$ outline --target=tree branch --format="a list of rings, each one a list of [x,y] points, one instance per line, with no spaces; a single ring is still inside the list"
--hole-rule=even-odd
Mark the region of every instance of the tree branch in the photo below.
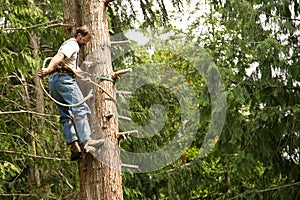
[[[11,134],[9,133],[5,133],[1,132],[0,135],[9,136],[20,139],[22,142],[28,145],[28,144],[23,138],[18,135]]]
[[[125,121],[130,121],[131,123],[132,119],[131,118],[123,116],[118,115],[117,118]]]
[[[66,183],[70,188],[71,189],[73,189],[73,187],[68,180],[60,170],[58,170],[59,175],[63,177],[65,179]]]
[[[117,133],[118,138],[122,137],[126,138],[126,136],[137,136],[138,134],[138,130],[131,130],[133,131],[129,131],[121,132]]]
[[[115,72],[114,72],[110,75],[112,79],[115,79],[121,75],[132,71],[132,69],[131,68],[127,68],[129,69],[119,70]]]
[[[48,28],[53,28],[62,26],[67,27],[73,27],[76,25],[74,24],[65,24],[61,22],[62,23],[52,24],[45,27]]]
[[[21,110],[19,111],[10,111],[0,112],[0,115],[9,114],[18,114],[27,113],[34,114],[42,116],[55,117],[59,116],[57,115],[51,115],[43,113],[39,113],[32,111]]]
[[[121,166],[122,168],[135,169],[139,169],[139,166],[137,165],[123,164],[122,162]]]
[[[39,27],[44,26],[46,27],[44,28],[53,28],[63,26],[69,27],[73,27],[75,25],[73,24],[65,24],[61,22],[59,23],[53,24],[47,25],[48,24],[49,24],[49,22],[43,22],[45,23],[36,24],[31,26],[26,27],[12,28],[14,27],[8,28],[0,28],[0,31],[10,31],[8,30],[12,31],[25,30]],[[51,23],[56,22],[54,21],[52,22],[50,22]],[[47,26],[45,26],[46,24]]]
[[[132,96],[133,94],[133,92],[129,91],[123,91],[117,90],[116,92],[117,94],[126,95]]]
[[[12,51],[5,47],[3,48],[2,49],[2,50],[6,50],[8,52],[12,55],[18,56],[18,53]]]
[[[126,44],[130,42],[130,40],[126,40],[122,41],[111,41],[111,46],[113,47],[119,45]]]
[[[272,191],[280,189],[289,187],[293,186],[298,185],[300,184],[300,182],[297,182],[293,183],[285,185],[272,188],[268,189],[259,190],[258,192],[262,193],[265,192]],[[245,192],[235,196],[229,199],[230,200],[236,199],[245,194],[251,193],[252,190],[249,190]]]
[[[20,155],[34,158],[41,159],[61,161],[66,161],[66,159],[57,158],[47,157],[35,155],[30,154],[26,153],[19,152],[7,150],[0,150],[0,153],[4,153],[11,154]]]
[[[23,197],[36,196],[32,194],[0,194],[0,196],[4,196],[9,197],[18,196],[22,197],[21,196]]]
[[[275,15],[268,13],[260,12],[267,15],[268,16],[276,18],[288,20],[293,21],[300,21],[300,19],[294,18],[285,17],[277,15]]]
[[[285,185],[272,188],[268,189],[259,190],[259,192],[263,192],[272,191],[280,189],[289,187],[293,186],[298,185],[300,184],[300,182],[296,182],[294,183],[293,183]]]

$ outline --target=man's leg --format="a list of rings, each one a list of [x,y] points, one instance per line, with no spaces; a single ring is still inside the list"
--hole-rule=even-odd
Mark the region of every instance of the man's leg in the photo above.
[[[70,145],[71,149],[71,161],[79,159],[81,154],[81,150],[78,141],[78,139],[75,128],[74,128],[72,112],[70,108],[58,105],[57,106],[58,111],[59,109],[60,115],[60,121],[62,124],[62,129],[65,140],[68,145]],[[56,75],[50,76],[49,83],[50,81],[50,93],[53,98],[62,103],[68,104],[72,104],[72,87],[69,86],[75,81],[67,77],[61,76],[57,74]],[[68,80],[64,81],[66,77]]]
[[[72,107],[72,112],[74,116],[74,121],[79,140],[83,145],[86,151],[94,151],[102,146],[104,142],[104,139],[99,140],[95,140],[91,139],[91,131],[90,126],[88,120],[88,115],[90,114],[90,110],[87,104],[85,103],[75,107]],[[73,95],[72,93],[74,103],[76,103],[82,100],[83,96],[77,84],[75,84],[76,89],[73,90]]]
[[[83,143],[88,140],[90,139],[91,131],[90,126],[88,121],[88,117],[85,115],[81,116],[80,113],[74,112],[74,122],[79,139],[80,142]]]
[[[104,139],[96,140],[91,139],[90,134],[91,134],[90,125],[89,127],[88,117],[80,117],[76,116],[76,118],[74,118],[75,127],[78,134],[79,139],[87,152],[91,151],[95,151],[95,150],[100,148],[103,144],[105,140]]]
[[[82,152],[80,146],[78,142],[78,139],[75,128],[74,127],[74,122],[71,120],[65,120],[63,123],[63,131],[67,144],[70,146],[71,150],[71,161],[74,161],[79,159],[80,157]]]
[[[70,115],[66,116],[66,113],[70,113],[67,108],[63,107],[64,108],[59,108],[61,115],[62,128],[65,140],[66,140],[67,145],[69,145],[71,150],[71,161],[74,161],[79,159],[81,155],[82,152],[78,141],[78,137],[76,133],[76,129],[75,129],[73,120],[69,119],[71,117]],[[64,119],[64,117],[67,117],[68,119]]]

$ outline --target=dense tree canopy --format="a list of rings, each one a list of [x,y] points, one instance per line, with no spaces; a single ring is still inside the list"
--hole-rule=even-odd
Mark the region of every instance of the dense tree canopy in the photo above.
[[[124,199],[292,199],[299,198],[300,173],[299,168],[299,84],[300,6],[298,1],[261,1],[213,0],[194,3],[187,1],[169,1],[174,7],[169,9],[165,1],[124,1],[116,0],[111,2],[108,10],[110,29],[117,35],[129,29],[148,28],[155,30],[162,28],[175,32],[175,37],[170,37],[170,41],[174,48],[162,45],[139,47],[114,60],[114,69],[137,68],[144,66],[168,66],[184,77],[195,93],[200,114],[197,132],[191,145],[179,158],[162,169],[145,173],[123,172],[123,183]],[[76,163],[69,162],[69,150],[64,143],[58,122],[58,114],[53,103],[41,91],[36,74],[46,56],[53,56],[61,43],[65,38],[65,29],[73,25],[63,23],[61,1],[25,1],[21,0],[9,1],[2,0],[0,18],[0,86],[1,117],[0,132],[1,137],[0,150],[0,199],[79,199],[79,183]],[[157,108],[165,111],[166,120],[162,129],[150,138],[131,137],[121,141],[121,147],[127,151],[138,152],[150,152],[162,148],[172,140],[181,124],[179,101],[169,89],[163,87],[163,81],[145,85],[137,90],[130,96],[118,96],[119,103],[129,102],[129,109],[118,111],[125,116],[130,116],[135,124],[144,126],[157,116],[161,117],[160,112],[151,117],[151,105],[163,105]],[[211,94],[208,83],[209,76],[199,73],[194,64],[196,52],[190,52],[183,57],[180,51],[197,47],[206,51],[217,68],[204,68],[208,71],[217,69],[221,76],[225,88],[226,102],[226,121],[218,137],[212,137],[217,143],[204,157],[200,157],[207,132],[216,122],[212,119],[218,110],[212,109]],[[191,19],[187,22],[184,30],[176,30],[173,23],[189,9]],[[146,72],[142,75],[145,79],[163,75],[163,71]],[[113,49],[113,53],[122,51],[122,47]],[[174,77],[170,82],[176,82],[178,77]]]

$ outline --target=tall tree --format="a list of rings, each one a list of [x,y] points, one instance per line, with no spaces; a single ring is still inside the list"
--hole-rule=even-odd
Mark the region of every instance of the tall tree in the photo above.
[[[72,29],[82,24],[88,25],[95,34],[95,44],[91,43],[83,53],[82,57],[86,60],[92,61],[95,68],[85,65],[90,73],[109,76],[112,71],[110,59],[109,42],[106,17],[107,2],[103,1],[78,2],[74,1],[63,1],[63,5],[57,0],[46,1],[28,1],[18,0],[11,2],[3,1],[0,5],[2,9],[1,16],[0,63],[3,68],[1,72],[2,79],[1,84],[1,102],[3,106],[1,113],[1,135],[5,136],[1,142],[1,161],[0,165],[2,182],[0,191],[3,196],[18,196],[19,192],[29,193],[21,195],[39,198],[47,197],[58,198],[67,194],[69,188],[74,189],[73,193],[67,195],[71,199],[78,199],[76,187],[77,183],[74,174],[75,169],[73,164],[64,159],[68,154],[63,143],[57,122],[56,112],[53,105],[46,100],[44,106],[38,104],[43,102],[42,96],[37,94],[37,101],[34,94],[34,88],[38,88],[37,80],[33,81],[31,76],[41,67],[42,60],[46,57],[53,56],[60,43],[64,38],[63,26],[68,34],[73,33]],[[145,16],[144,25],[154,26],[164,24],[168,19],[163,1],[140,1],[140,6],[132,6],[137,2],[114,1],[113,5],[109,6],[111,28],[116,31],[121,31],[122,26],[127,28],[133,26],[136,19],[137,8],[140,7]],[[114,102],[107,99],[107,95],[98,90],[96,98],[100,99],[99,104],[91,106],[93,113],[97,113],[96,108],[103,106],[109,107],[107,114],[100,110],[99,114],[92,116],[91,124],[96,137],[100,135],[109,135],[111,141],[116,142],[111,146],[118,146],[114,137],[118,130],[114,130],[108,126],[117,122],[115,116],[110,114],[115,112]],[[40,182],[34,190],[30,190],[21,183],[28,183],[27,168],[29,162],[35,164],[40,172]],[[87,182],[89,177],[96,177],[93,183],[98,182],[103,175],[95,176],[94,166],[100,167],[99,163],[86,155],[84,159],[93,166],[86,166],[83,161],[80,166],[82,173],[86,168],[90,173],[80,174]],[[96,186],[108,191],[117,191],[120,199],[120,184],[116,188],[108,188],[96,183],[93,189],[83,182],[81,195],[89,199],[90,191],[94,191],[93,195],[97,195]],[[116,177],[120,177],[119,159],[115,161],[119,161],[106,169],[117,172]],[[114,90],[109,90],[114,87],[111,82],[103,82],[103,87],[114,96]],[[36,141],[36,145],[28,145],[24,138],[32,138],[27,141]],[[63,6],[65,24],[59,23],[62,18],[61,7]],[[110,66],[106,69],[101,67],[104,61]],[[155,5],[159,5],[159,12],[153,11]],[[101,118],[111,123],[98,123]],[[180,8],[180,1],[173,1]],[[106,167],[108,162],[107,158],[103,158]],[[36,124],[31,122],[33,118],[37,120]],[[39,128],[44,119],[43,128]],[[103,133],[98,131],[105,127]],[[19,156],[22,161],[14,159]],[[42,113],[44,107],[47,114]],[[15,98],[20,95],[25,98]],[[37,102],[37,109],[33,102]],[[110,181],[110,176],[105,179]],[[32,178],[39,180],[37,176]],[[114,181],[120,183],[120,179]],[[107,192],[108,196],[113,194]],[[95,21],[91,16],[96,17]],[[89,12],[94,13],[89,16]],[[58,182],[61,184],[53,184]]]
[[[106,137],[106,142],[98,157],[94,157],[89,154],[84,154],[79,162],[79,168],[81,192],[82,199],[90,200],[95,199],[114,199],[118,200],[123,199],[120,154],[118,146],[118,140],[117,136],[118,130],[117,115],[115,97],[115,88],[113,82],[110,81],[98,82],[106,92],[99,88],[96,88],[95,97],[90,105],[92,112],[91,122],[93,134],[92,137]],[[92,0],[90,1],[63,1],[65,22],[69,23],[73,23],[77,26],[86,25],[93,32],[93,37],[90,43],[81,55],[83,56],[83,66],[87,70],[98,77],[103,76],[110,78],[113,72],[111,59],[110,42],[107,15],[106,11],[109,1]],[[84,64],[87,60],[93,64]]]
[[[92,109],[91,123],[94,134],[94,137],[107,137],[107,144],[97,159],[85,154],[79,162],[79,165],[82,199],[123,199],[122,191],[120,154],[118,136],[118,121],[115,98],[115,87],[113,83],[109,81],[99,82],[105,91],[98,88],[94,99],[90,105]],[[109,37],[109,26],[106,12],[109,6],[111,17],[111,25],[113,29],[117,30],[121,20],[113,14],[119,10],[125,14],[123,6],[127,4],[129,10],[133,9],[133,2],[115,1],[114,5],[110,5],[110,0],[92,0],[90,1],[63,1],[64,19],[67,24],[75,24],[75,26],[87,25],[93,33],[93,38],[90,44],[84,50],[82,54],[83,59],[82,64],[86,71],[99,77],[104,76],[110,78],[116,78],[113,74],[111,58],[111,45]],[[157,2],[161,10],[155,14],[153,10],[154,2],[146,1],[140,1],[145,19],[145,26],[156,26],[157,24],[165,24],[168,18],[164,4],[160,1]],[[129,20],[131,16],[126,16],[129,28],[132,22]],[[175,1],[174,4],[178,6],[181,3]],[[86,64],[86,61],[92,61],[92,64]],[[111,98],[106,92],[114,96]],[[67,31],[72,34],[72,29]]]

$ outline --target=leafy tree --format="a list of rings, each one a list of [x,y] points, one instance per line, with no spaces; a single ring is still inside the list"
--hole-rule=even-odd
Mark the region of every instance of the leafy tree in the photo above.
[[[299,71],[299,39],[297,29],[299,25],[299,3],[295,1],[233,1],[215,1],[206,1],[206,12],[202,15],[199,10],[203,10],[203,2],[195,3],[190,13],[198,13],[199,17],[183,32],[186,44],[195,41],[208,52],[218,68],[225,86],[227,100],[226,119],[224,127],[215,148],[202,158],[197,158],[202,151],[202,145],[211,123],[212,107],[209,89],[206,83],[207,77],[198,73],[189,61],[193,60],[193,54],[184,58],[178,55],[178,50],[188,46],[183,45],[176,49],[157,48],[153,53],[140,48],[114,61],[114,70],[130,67],[149,66],[169,66],[184,77],[196,93],[201,113],[196,136],[192,144],[180,158],[164,168],[153,172],[141,173],[123,172],[123,194],[125,199],[297,199],[299,195],[298,121]],[[58,119],[57,112],[52,102],[43,97],[34,73],[41,67],[43,59],[53,55],[66,36],[64,32],[70,30],[68,24],[63,24],[62,5],[60,1],[17,1],[0,1],[0,32],[1,100],[0,187],[1,199],[51,199],[79,199],[79,179],[77,165],[69,161],[69,152],[66,148],[57,123]],[[156,84],[148,84],[136,91],[131,98],[129,112],[120,114],[129,114],[137,125],[145,125],[151,121],[151,105],[158,104],[164,105],[167,118],[164,128],[150,139],[130,138],[121,141],[121,148],[135,152],[150,152],[161,148],[173,139],[180,123],[180,106],[171,91]],[[108,11],[110,29],[116,34],[132,28],[147,27],[157,28],[162,26],[174,29],[169,22],[177,13],[170,13],[163,1],[122,1],[116,0],[111,2]],[[179,14],[188,3],[184,1],[171,1]],[[119,100],[129,97],[119,96]],[[144,74],[150,78],[152,74]]]
[[[60,198],[60,196],[66,196],[66,198],[74,199],[78,199],[78,192],[76,189],[79,184],[75,175],[76,169],[74,165],[70,168],[63,166],[71,164],[65,160],[69,153],[63,143],[57,122],[57,114],[52,104],[48,100],[44,102],[43,96],[41,92],[35,72],[40,68],[45,57],[53,56],[59,44],[64,40],[64,30],[62,26],[69,28],[73,24],[64,24],[60,23],[62,19],[61,3],[54,1],[47,2],[41,1],[14,1],[12,2],[2,2],[1,25],[1,63],[3,66],[3,75],[1,99],[4,106],[1,112],[2,122],[1,129],[5,137],[1,146],[1,171],[4,185],[1,185],[1,195],[8,198],[14,196],[36,198]],[[151,2],[142,3],[141,7],[145,14],[150,13],[152,17],[147,16],[148,24],[152,24],[154,21]],[[66,195],[67,188],[75,189],[73,193]],[[167,20],[166,10],[162,10],[164,20]],[[160,8],[164,7],[163,3],[159,2]],[[15,97],[21,95],[20,99]],[[19,141],[14,139],[19,137]],[[157,11],[156,15],[160,15]]]
[[[297,21],[294,17],[299,15],[299,4],[295,2],[282,1],[270,2],[265,1],[259,2],[244,1],[240,2],[234,1],[212,1],[212,7],[216,15],[207,22],[215,25],[215,28],[210,29],[205,45],[215,59],[217,65],[222,72],[228,93],[227,123],[226,123],[216,150],[214,154],[222,159],[220,163],[224,168],[223,180],[230,180],[227,186],[227,193],[221,198],[246,199],[295,199],[298,195],[297,187],[298,181],[298,166],[297,151],[299,142],[297,134],[298,92],[297,79],[298,48],[299,41],[296,36],[297,26]]]
[[[59,26],[58,22],[62,19],[61,4],[57,1],[48,2],[40,1],[15,1],[9,2],[5,1],[1,1],[0,6],[2,11],[0,15],[1,20],[0,45],[1,51],[0,61],[2,69],[1,72],[1,125],[1,142],[0,146],[1,152],[0,166],[1,170],[1,197],[9,199],[14,197],[18,198],[27,197],[32,199],[49,198],[59,198],[59,196],[64,196],[69,195],[76,199],[76,192],[70,192],[69,188],[78,188],[78,183],[75,175],[77,168],[64,158],[69,154],[65,147],[57,122],[58,117],[53,105],[48,100],[44,102],[43,96],[39,87],[35,73],[41,66],[44,57],[53,55],[58,47],[57,39],[63,40],[63,28],[59,28],[53,29],[52,26]]]
[[[220,138],[214,151],[201,160],[197,159],[189,165],[178,169],[174,166],[156,173],[132,175],[127,177],[134,177],[135,181],[132,181],[133,194],[146,194],[145,199],[271,199],[298,199],[298,153],[299,138],[297,133],[298,93],[298,52],[299,40],[297,36],[297,28],[299,12],[299,6],[298,2],[278,1],[274,2],[226,1],[210,1],[210,11],[204,24],[209,28],[206,35],[198,35],[194,31],[199,29],[200,19],[196,20],[190,29],[191,36],[206,48],[217,65],[226,86],[228,104],[225,125]],[[198,152],[203,138],[199,137],[187,153],[187,158],[193,158],[192,152]],[[194,9],[200,10],[200,4]],[[174,68],[178,69],[178,65],[174,64]],[[202,102],[205,96],[201,94]],[[200,128],[199,133],[204,132]]]

